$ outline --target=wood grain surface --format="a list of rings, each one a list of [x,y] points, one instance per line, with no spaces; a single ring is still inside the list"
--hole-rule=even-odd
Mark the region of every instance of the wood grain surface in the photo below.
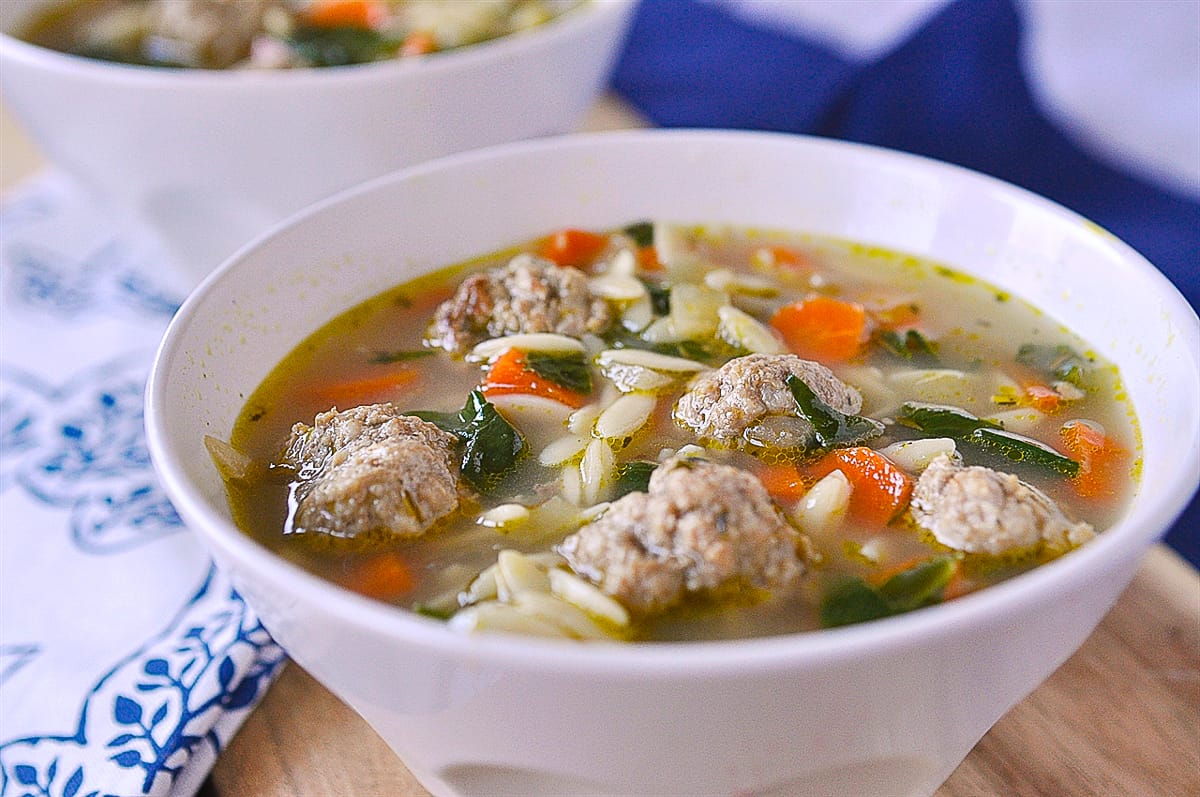
[[[1200,797],[1200,574],[1166,547],[1153,548],[1128,590],[1083,647],[1037,690],[1000,720],[940,789],[936,797]],[[218,760],[202,797],[421,797],[429,795],[363,720],[293,663],[288,666]]]

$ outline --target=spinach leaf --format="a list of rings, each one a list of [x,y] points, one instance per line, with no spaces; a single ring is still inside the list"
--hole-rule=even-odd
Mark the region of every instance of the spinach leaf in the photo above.
[[[998,452],[1010,461],[1033,464],[1069,477],[1075,477],[1081,468],[1079,463],[1061,454],[1037,440],[1000,429],[978,428],[966,440],[987,449]]]
[[[582,354],[566,355],[551,354],[544,352],[526,352],[525,357],[525,366],[540,377],[573,391],[586,394],[592,391],[592,373]]]
[[[437,620],[445,621],[450,619],[456,612],[456,608],[446,607],[438,607],[419,603],[412,606],[412,611],[416,614]]]
[[[1033,465],[1055,474],[1071,477],[1079,474],[1080,464],[1039,441],[1004,430],[1000,425],[977,417],[957,407],[906,401],[899,414],[900,419],[930,435],[950,437],[976,446],[981,449],[999,454],[1010,461]]]
[[[658,463],[651,461],[634,460],[623,464],[617,468],[617,477],[614,487],[613,501],[631,492],[647,492],[650,478]]]
[[[825,448],[858,443],[877,436],[883,432],[884,428],[880,422],[861,416],[847,415],[833,408],[820,399],[804,381],[792,373],[786,380],[802,417],[809,421],[814,430],[818,444]]]
[[[823,627],[830,628],[877,619],[902,613],[940,602],[943,598],[945,588],[956,571],[956,563],[951,556],[938,556],[923,561],[893,576],[877,589],[859,578],[850,578],[837,582],[825,594],[820,605],[820,620]]]
[[[998,424],[980,418],[958,407],[917,402],[904,402],[898,415],[901,420],[934,437],[949,437],[960,440],[966,440],[979,428],[1001,428]]]
[[[896,357],[919,364],[933,367],[939,363],[936,353],[936,345],[923,336],[917,329],[910,329],[902,336],[894,330],[883,330],[876,333],[873,338],[878,345]]]
[[[622,231],[631,238],[638,247],[645,247],[653,245],[654,241],[654,230],[652,222],[646,221],[640,221],[624,227]]]
[[[886,600],[873,588],[861,579],[853,578],[837,583],[824,595],[820,607],[820,622],[823,627],[830,628],[848,625],[886,617],[892,613]]]
[[[463,444],[461,463],[462,475],[477,489],[484,493],[493,488],[514,469],[518,459],[525,449],[525,443],[519,432],[506,421],[478,389],[470,394],[464,408],[458,413],[423,411],[410,413],[458,437]]]
[[[904,612],[941,600],[943,590],[954,575],[956,568],[954,558],[947,556],[938,556],[919,563],[891,577],[879,587],[879,593],[888,603],[894,612]]]
[[[715,336],[705,341],[693,340],[665,343],[652,343],[619,325],[615,325],[603,338],[613,348],[639,349],[692,360],[709,365],[720,365],[732,358],[747,353]]]
[[[1068,382],[1081,388],[1087,372],[1088,360],[1065,344],[1054,346],[1043,344],[1023,344],[1019,349],[1016,358],[1018,362],[1036,370],[1043,374]]]
[[[435,352],[430,349],[418,349],[416,350],[380,351],[374,351],[368,361],[370,364],[388,364],[408,361],[422,358],[433,355]]]
[[[327,28],[308,25],[297,25],[286,41],[302,58],[315,66],[337,66],[370,62],[393,56],[400,44],[397,40],[391,39],[374,30],[352,26],[343,26]]]
[[[665,316],[669,314],[670,310],[670,288],[662,285],[644,280],[642,280],[650,298],[654,314],[658,316]]]

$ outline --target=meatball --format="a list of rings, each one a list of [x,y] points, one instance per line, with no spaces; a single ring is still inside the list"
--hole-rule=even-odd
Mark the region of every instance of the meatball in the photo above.
[[[703,373],[693,380],[688,390],[677,402],[674,411],[676,421],[694,430],[700,437],[728,442],[743,441],[777,448],[803,448],[811,444],[813,437],[812,425],[798,415],[795,399],[786,380],[792,374],[804,381],[819,399],[836,410],[848,415],[857,413],[862,407],[861,393],[841,381],[826,366],[789,354],[752,354],[731,360],[718,369]]]
[[[340,412],[333,410],[318,415],[312,427],[296,424],[283,459],[299,472],[293,526],[297,531],[322,533],[339,537],[357,537],[375,534],[414,536],[424,533],[434,522],[458,509],[458,467],[455,457],[456,437],[423,420],[402,414],[391,404],[375,404]]]
[[[662,464],[652,475],[647,493],[633,492],[614,502],[602,516],[562,541],[558,549],[573,569],[634,612],[653,613],[679,603],[689,594],[711,592],[725,586],[745,585],[756,588],[788,587],[804,572],[807,541],[784,521],[759,480],[749,473],[731,466],[677,457]]]
[[[1021,552],[1043,542],[1057,548],[1074,547],[1093,537],[1094,533],[1089,523],[1070,521],[1046,495],[1012,475],[979,466],[964,466],[957,464],[947,455],[941,455],[932,461],[917,481],[912,494],[911,511],[916,522],[930,531],[939,542],[958,551],[996,555]]]
[[[454,296],[438,307],[426,338],[430,344],[452,352],[461,352],[488,338],[517,333],[557,333],[573,337],[602,332],[610,325],[611,315],[607,302],[591,293],[586,275],[578,269],[526,254],[517,256],[506,266],[467,278],[459,287]]]

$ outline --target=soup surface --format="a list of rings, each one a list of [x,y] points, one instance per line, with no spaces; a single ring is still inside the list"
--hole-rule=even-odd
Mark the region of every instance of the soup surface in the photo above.
[[[470,45],[535,27],[580,4],[581,0],[68,0],[38,15],[20,36],[29,42],[76,55],[131,64],[183,68],[289,68],[348,65],[415,56]]]
[[[962,596],[1028,570],[1083,543],[1118,519],[1136,484],[1139,437],[1116,370],[1058,323],[1017,298],[936,263],[838,240],[755,230],[639,223],[617,231],[568,230],[401,285],[343,314],[306,340],[277,367],[249,400],[228,442],[208,439],[240,528],[275,552],[346,588],[448,621],[453,628],[620,640],[716,639],[783,634],[876,619]]]

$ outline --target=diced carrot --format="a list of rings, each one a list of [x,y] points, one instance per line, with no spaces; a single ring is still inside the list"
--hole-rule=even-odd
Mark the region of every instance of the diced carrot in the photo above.
[[[661,271],[663,266],[658,257],[656,248],[652,245],[641,247],[637,252],[637,259],[639,267],[646,271]]]
[[[1129,467],[1129,452],[1116,444],[1100,430],[1085,422],[1070,422],[1061,428],[1060,433],[1068,450],[1080,465],[1079,473],[1071,480],[1077,493],[1084,497],[1113,499],[1119,495],[1121,483]]]
[[[1032,407],[1043,412],[1053,412],[1060,408],[1062,401],[1062,396],[1046,383],[1045,377],[1035,370],[1021,363],[1013,362],[1005,365],[1004,372],[1019,385],[1021,391],[1017,402],[1024,406]]]
[[[771,319],[770,324],[780,332],[787,346],[795,353],[803,357],[824,362],[840,362],[852,358],[859,350],[865,338],[867,320],[864,308],[860,305],[823,296],[812,296],[806,300],[781,307]]]
[[[319,0],[310,7],[305,16],[306,21],[315,27],[328,28],[349,27],[369,29],[376,27],[388,17],[387,5],[381,0]]]
[[[757,476],[771,496],[779,501],[792,502],[798,500],[806,494],[809,488],[809,481],[805,479],[793,465],[785,464],[770,464],[758,471]]]
[[[432,33],[425,31],[415,31],[405,38],[400,48],[399,53],[401,57],[407,57],[431,53],[437,50],[437,42],[435,37]]]
[[[544,378],[526,367],[526,353],[516,349],[509,349],[493,362],[484,380],[483,391],[484,395],[489,398],[500,395],[523,394],[541,396],[575,408],[582,407],[587,401],[587,396]]]
[[[918,307],[913,302],[907,302],[876,310],[872,314],[873,319],[881,325],[892,329],[898,333],[905,333],[911,328],[916,328],[919,333],[924,331],[919,327],[922,320]]]
[[[399,553],[388,551],[359,562],[351,568],[343,582],[345,586],[359,593],[375,598],[385,600],[397,598],[411,591],[415,585],[415,577],[409,564]]]
[[[384,374],[367,376],[353,381],[319,385],[314,392],[315,396],[327,404],[343,409],[397,398],[401,390],[412,385],[418,380],[420,375],[418,371],[407,365],[397,369],[392,369]]]
[[[778,267],[796,271],[804,271],[811,268],[811,262],[807,256],[797,250],[783,246],[776,245],[761,247],[755,250],[753,257],[755,261],[764,265]]]
[[[538,254],[562,266],[587,266],[604,249],[609,239],[603,235],[579,229],[563,229],[554,233],[543,241]]]
[[[908,505],[913,486],[912,479],[880,453],[862,445],[834,450],[804,470],[811,479],[819,479],[836,469],[840,469],[851,484],[849,514],[860,522],[882,526],[886,525]]]
[[[1035,383],[1023,384],[1024,395],[1023,402],[1043,412],[1053,412],[1058,409],[1061,403],[1061,396],[1052,388],[1042,384]]]

